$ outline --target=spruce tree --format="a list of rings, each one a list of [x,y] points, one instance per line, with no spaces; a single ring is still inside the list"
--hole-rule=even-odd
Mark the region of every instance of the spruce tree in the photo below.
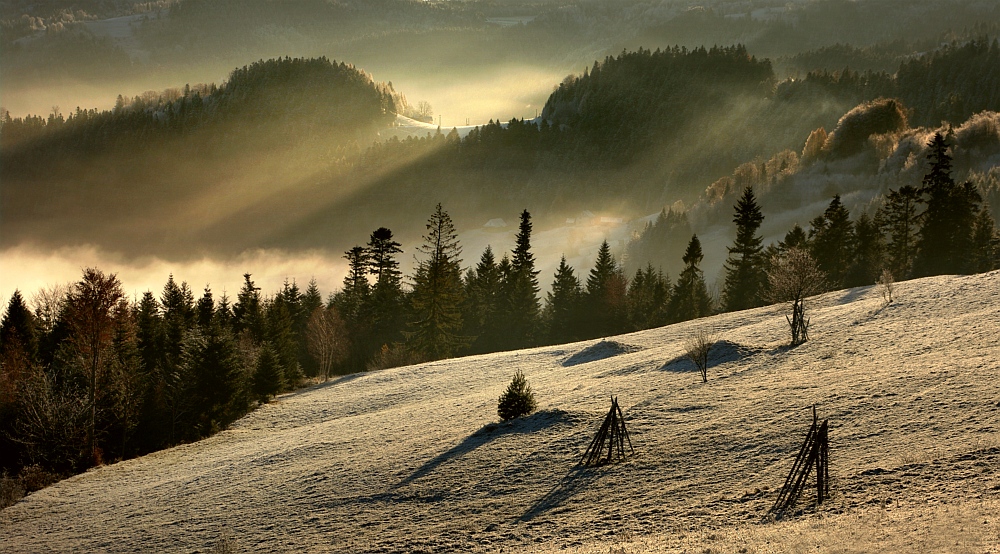
[[[421,356],[430,359],[440,359],[453,356],[468,344],[468,339],[460,334],[463,327],[461,312],[463,293],[461,277],[461,249],[451,217],[438,204],[426,225],[427,233],[424,237],[424,242],[417,250],[426,257],[419,261],[413,279],[413,290],[411,296],[411,320],[406,336],[409,348]]]
[[[474,337],[471,350],[477,353],[495,351],[500,347],[504,330],[497,315],[499,309],[501,282],[500,270],[494,256],[491,246],[488,245],[482,254],[479,262],[475,268],[469,270],[464,281],[465,296],[463,306],[464,332],[466,336]]]
[[[668,321],[667,313],[671,287],[670,280],[660,271],[654,269],[651,263],[644,269],[638,269],[628,288],[628,298],[629,326],[631,330],[642,330],[665,325]]]
[[[588,336],[609,336],[624,332],[627,324],[627,280],[611,253],[609,243],[605,239],[599,248],[597,259],[587,278],[585,299],[585,322]]]
[[[5,354],[18,348],[25,357],[27,362],[33,361],[37,355],[38,342],[34,316],[25,303],[19,290],[15,290],[9,301],[0,324],[0,354]]]
[[[264,322],[260,291],[251,279],[251,274],[247,273],[244,276],[244,283],[238,294],[236,303],[233,308],[233,319],[234,331],[238,334],[243,331],[247,331],[256,343],[260,343],[264,338]]]
[[[372,329],[371,298],[371,288],[368,280],[369,266],[369,252],[362,246],[355,246],[343,256],[349,263],[348,272],[343,281],[343,288],[332,296],[331,305],[342,315],[347,331],[349,346],[346,365],[356,370],[362,370],[375,347],[371,340]]]
[[[737,227],[737,235],[734,245],[728,248],[729,256],[725,264],[725,280],[722,296],[723,307],[727,311],[737,311],[762,305],[761,293],[766,281],[766,277],[762,254],[762,237],[756,234],[764,219],[760,207],[756,201],[752,188],[747,186],[735,207],[735,215],[733,221]]]
[[[875,218],[888,238],[886,249],[888,268],[896,280],[908,280],[912,275],[919,229],[918,205],[920,201],[920,193],[914,186],[906,185],[890,191]]]
[[[285,389],[284,373],[277,355],[269,343],[265,342],[261,345],[253,378],[252,390],[260,402],[265,402]]]
[[[703,258],[703,252],[697,235],[693,235],[683,257],[685,268],[680,274],[672,292],[668,311],[672,321],[677,322],[684,321],[710,315],[711,309],[711,302],[704,279],[703,274],[699,266]]]
[[[530,213],[525,209],[522,213],[513,253],[511,280],[509,286],[510,297],[509,316],[508,322],[510,326],[506,331],[510,339],[510,348],[522,348],[533,344],[538,324],[540,307],[538,295],[539,288],[534,256],[531,251],[530,238],[532,227]]]
[[[845,283],[846,287],[854,287],[874,284],[879,277],[885,264],[885,248],[884,237],[878,225],[867,213],[863,213],[854,224],[855,234],[855,246],[853,258]]]
[[[565,256],[562,256],[560,263],[556,271],[551,290],[546,296],[545,318],[547,329],[547,338],[550,343],[557,344],[575,341],[581,339],[583,290],[579,280],[574,273],[574,269],[567,264]]]
[[[972,238],[974,223],[981,197],[975,187],[970,182],[958,186],[951,177],[951,158],[946,140],[937,132],[929,144],[928,160],[930,167],[922,182],[921,192],[926,208],[922,215],[914,271],[917,276],[926,276],[953,273],[964,273],[968,271],[973,257]]]
[[[402,253],[401,244],[395,241],[391,229],[381,227],[372,232],[367,248],[370,259],[369,273],[375,279],[371,296],[371,316],[372,322],[371,343],[374,348],[379,349],[383,346],[399,342],[402,338],[401,332],[404,320],[402,316],[404,295],[402,288],[402,276],[396,256]]]
[[[215,305],[212,292],[207,284],[202,295],[195,307],[196,317],[197,322],[200,327],[206,328],[211,324],[214,319],[215,311]]]
[[[984,205],[979,212],[975,222],[972,240],[973,253],[970,266],[972,271],[978,273],[990,271],[997,268],[1000,255],[1000,239],[995,230],[995,224],[987,206]]]
[[[838,288],[844,284],[851,264],[851,255],[854,250],[854,230],[848,210],[842,205],[839,194],[835,196],[823,214],[813,220],[810,233],[811,247],[811,253],[819,267],[827,276],[829,285]]]

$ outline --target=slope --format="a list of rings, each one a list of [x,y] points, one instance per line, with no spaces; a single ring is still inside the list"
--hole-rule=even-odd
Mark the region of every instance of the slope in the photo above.
[[[947,504],[961,500],[995,507],[999,498],[1000,344],[1000,272],[965,277],[943,276],[897,284],[896,300],[887,307],[871,287],[832,292],[810,300],[811,340],[795,349],[786,348],[787,330],[780,305],[728,314],[609,339],[444,361],[349,376],[278,399],[210,439],[87,472],[33,494],[0,514],[5,551],[205,551],[226,532],[248,551],[422,552],[574,549],[607,552],[607,541],[635,540],[646,549],[666,548],[675,541],[727,541],[733,551],[749,537],[780,552],[773,539],[810,544],[810,535],[827,537],[881,504],[885,513],[905,509],[947,524],[932,531],[965,546],[953,551],[983,551],[999,540],[997,513],[969,508],[977,521],[946,517]],[[759,523],[783,480],[808,423],[812,403],[830,423],[834,499],[817,513],[780,526]],[[583,470],[576,465],[614,393],[620,399],[637,453],[626,464]],[[509,424],[496,424],[496,399],[517,367],[523,371],[536,392],[541,411]],[[712,354],[707,385],[682,357],[684,340],[697,329],[708,328],[721,340]],[[856,552],[879,549],[878,536],[858,535]],[[905,524],[904,533],[927,533]]]

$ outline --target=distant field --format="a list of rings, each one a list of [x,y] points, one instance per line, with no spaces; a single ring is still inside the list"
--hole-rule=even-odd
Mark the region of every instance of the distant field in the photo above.
[[[1000,552],[1000,272],[964,277],[942,276],[897,284],[896,300],[886,307],[874,287],[825,293],[808,304],[811,341],[788,350],[787,327],[780,305],[735,313],[607,339],[445,361],[349,376],[281,397],[210,439],[90,471],[35,493],[0,513],[3,551],[206,552],[225,535],[246,552],[615,552]],[[782,522],[762,524],[810,422],[812,404],[830,422],[832,499],[817,510],[804,498],[805,514]],[[637,454],[625,463],[588,470],[576,465],[608,409],[611,395],[618,395]],[[538,398],[540,411],[525,419],[498,425],[496,399],[519,367]],[[706,384],[683,354],[684,340],[705,327],[721,341],[712,352]]]

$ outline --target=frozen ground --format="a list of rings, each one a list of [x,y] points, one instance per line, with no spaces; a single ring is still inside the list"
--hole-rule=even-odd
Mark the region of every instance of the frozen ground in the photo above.
[[[452,360],[345,377],[277,399],[211,439],[93,470],[33,494],[0,513],[3,552],[205,552],[226,533],[246,552],[621,552],[1000,552],[1000,271],[978,276],[932,278],[897,284],[896,300],[885,308],[877,291],[866,287],[826,294],[810,302],[811,341],[792,350],[785,347],[787,328],[781,307],[767,307],[601,340]],[[832,500],[798,517],[779,523],[761,522],[787,472],[810,421],[811,404],[831,423]],[[576,466],[614,396],[618,395],[637,454],[623,464],[587,470]],[[513,423],[497,424],[496,401],[517,367],[523,370],[539,399],[540,412]],[[682,354],[684,340],[705,326],[722,342],[712,355],[706,385]]]

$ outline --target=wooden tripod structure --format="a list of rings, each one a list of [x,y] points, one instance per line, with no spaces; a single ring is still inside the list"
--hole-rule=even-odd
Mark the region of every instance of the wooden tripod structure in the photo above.
[[[819,424],[816,413],[816,407],[813,405],[813,422],[792,468],[779,492],[775,503],[767,514],[779,519],[791,512],[805,489],[807,480],[815,465],[816,475],[817,504],[821,504],[825,498],[829,498],[828,436],[828,419]]]
[[[581,463],[586,466],[596,466],[624,460],[626,455],[624,447],[627,441],[630,450],[633,455],[635,450],[632,446],[628,432],[625,425],[624,418],[616,397],[612,397],[611,407],[600,429],[590,444],[583,457]],[[607,451],[605,455],[605,445],[607,445]]]

